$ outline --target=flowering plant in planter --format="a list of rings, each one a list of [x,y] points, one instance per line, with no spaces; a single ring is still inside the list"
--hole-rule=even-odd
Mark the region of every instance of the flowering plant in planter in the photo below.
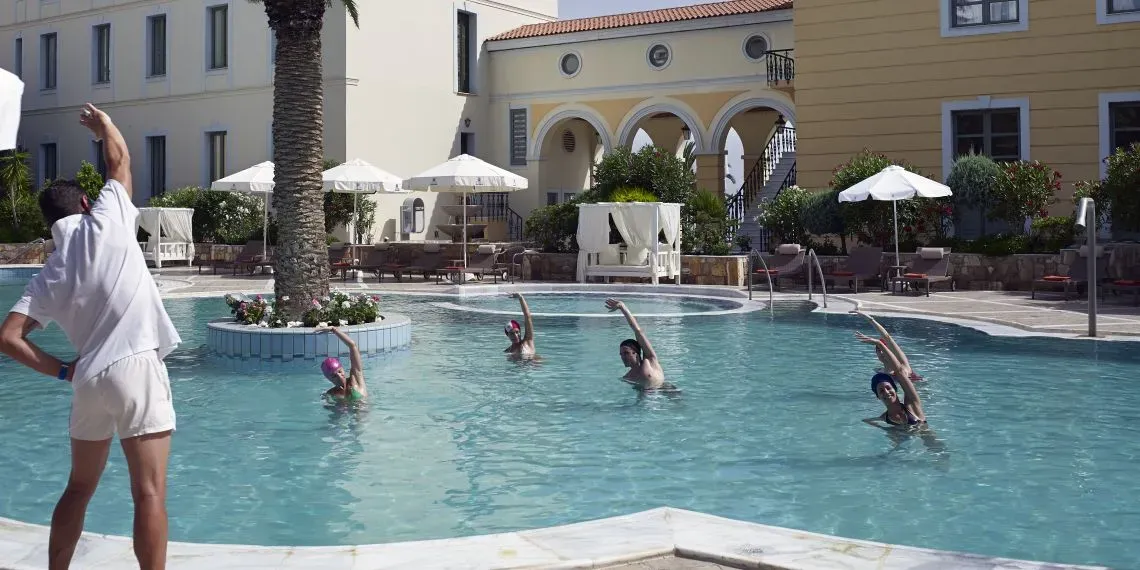
[[[379,297],[375,295],[351,295],[334,290],[328,297],[312,300],[310,308],[304,313],[301,321],[287,321],[282,313],[277,310],[277,299],[270,301],[261,295],[251,298],[241,295],[227,294],[225,299],[237,323],[265,328],[278,328],[315,327],[323,323],[341,326],[375,322],[382,319],[379,313]],[[282,297],[281,302],[287,302],[289,297]]]
[[[1005,220],[1017,234],[1027,218],[1034,219],[1047,216],[1047,207],[1056,202],[1056,194],[1061,188],[1061,174],[1040,161],[1018,161],[1001,165],[1002,173],[995,182],[994,189],[996,198],[989,211],[993,219]]]

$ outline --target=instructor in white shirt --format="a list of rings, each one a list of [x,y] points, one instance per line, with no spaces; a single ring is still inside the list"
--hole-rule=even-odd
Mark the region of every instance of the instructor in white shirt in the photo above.
[[[70,383],[73,393],[70,426],[72,465],[66,489],[53,512],[49,545],[49,569],[67,569],[83,529],[85,511],[104,470],[113,435],[117,433],[128,465],[134,507],[134,551],[142,570],[164,569],[167,549],[166,473],[175,416],[164,359],[181,341],[163,306],[136,239],[137,210],[133,204],[128,146],[108,115],[88,103],[79,121],[102,141],[109,180],[93,205],[75,181],[57,180],[41,192],[40,205],[52,233],[55,249],[0,327],[0,351],[38,372]],[[44,352],[27,338],[30,332],[55,320],[77,351],[78,359],[68,364]]]

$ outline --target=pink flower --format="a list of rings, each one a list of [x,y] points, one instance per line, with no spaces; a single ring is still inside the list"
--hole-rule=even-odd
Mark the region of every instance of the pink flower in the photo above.
[[[321,306],[319,301],[317,299],[313,299],[312,301],[312,305],[319,308]]]
[[[261,301],[263,300],[263,296],[261,295],[257,295],[256,298],[256,300],[260,302]]]

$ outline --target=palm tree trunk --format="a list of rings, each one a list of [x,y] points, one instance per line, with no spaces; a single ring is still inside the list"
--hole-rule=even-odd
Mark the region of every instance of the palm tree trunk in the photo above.
[[[275,256],[275,293],[278,300],[288,296],[288,302],[280,304],[292,320],[298,320],[311,301],[328,295],[330,271],[325,240],[322,178],[323,142],[323,86],[321,33],[326,0],[265,0],[266,11],[277,38],[272,135],[274,144],[275,182],[273,200],[278,222],[278,240]]]

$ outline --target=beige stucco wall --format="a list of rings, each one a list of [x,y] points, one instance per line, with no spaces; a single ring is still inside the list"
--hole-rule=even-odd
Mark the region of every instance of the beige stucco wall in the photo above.
[[[944,177],[943,102],[994,99],[1029,99],[1030,159],[1043,160],[1062,172],[1067,182],[1062,193],[1071,192],[1073,181],[1099,177],[1100,143],[1099,94],[1140,90],[1140,23],[1098,24],[1095,8],[1099,0],[1033,0],[1029,5],[1028,31],[942,38],[938,3],[870,0],[854,4],[841,0],[796,0],[796,100],[798,108],[798,174],[801,187],[826,187],[832,169],[866,146],[895,158],[910,160],[935,179]]]

